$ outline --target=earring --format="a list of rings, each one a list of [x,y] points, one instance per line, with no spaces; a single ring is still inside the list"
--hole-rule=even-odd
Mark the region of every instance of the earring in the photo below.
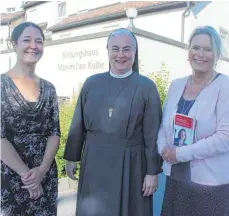
[[[190,61],[189,57],[188,59],[187,57],[187,61]]]

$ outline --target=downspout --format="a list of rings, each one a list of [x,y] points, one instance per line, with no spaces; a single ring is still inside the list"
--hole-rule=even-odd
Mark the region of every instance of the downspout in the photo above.
[[[184,39],[185,27],[185,18],[189,16],[190,14],[190,6],[191,4],[190,3],[192,2],[188,1],[187,3],[187,7],[183,13],[182,13],[181,28],[181,42],[184,43]]]
[[[10,49],[11,49],[11,40],[10,36],[11,36],[10,28],[11,24],[11,19],[10,22],[9,20],[7,24],[8,28],[8,33],[7,44],[7,48]],[[11,56],[9,56],[9,71],[11,68]]]
[[[7,45],[8,49],[12,48],[11,47],[10,45],[10,41],[11,31],[10,33],[11,20],[10,20],[7,25],[8,27],[8,32]]]

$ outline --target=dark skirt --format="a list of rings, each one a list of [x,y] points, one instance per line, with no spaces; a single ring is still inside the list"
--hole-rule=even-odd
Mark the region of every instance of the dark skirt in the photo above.
[[[201,185],[193,182],[185,183],[187,182],[177,181],[170,178],[172,177],[167,177],[166,182],[166,186],[163,204],[161,216],[229,216],[229,184],[222,185],[218,186],[211,186]]]
[[[87,132],[86,141],[80,168],[81,168],[78,186],[77,208],[76,216],[152,216],[153,209],[152,202],[153,204],[152,196],[147,197],[143,197],[142,186],[146,171],[145,156],[142,141],[139,142],[138,139],[124,141],[117,136],[113,136],[99,133],[95,133]]]

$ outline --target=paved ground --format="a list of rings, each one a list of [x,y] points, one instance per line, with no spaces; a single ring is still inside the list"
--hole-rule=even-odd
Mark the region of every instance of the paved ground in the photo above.
[[[76,191],[74,190],[70,190],[62,193],[59,193],[58,207],[58,216],[75,216],[76,204]],[[154,198],[154,211],[153,216],[160,216],[161,209],[163,198],[165,186],[165,178],[164,174],[160,174],[159,177],[159,184],[158,191],[155,193]]]
[[[76,192],[74,191],[67,191],[63,193],[61,193],[59,194],[58,205],[58,212],[57,216],[75,216],[76,204]]]

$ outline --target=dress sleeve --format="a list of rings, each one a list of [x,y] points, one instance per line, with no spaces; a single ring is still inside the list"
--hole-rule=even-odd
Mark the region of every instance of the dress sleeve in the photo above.
[[[51,97],[52,99],[51,104],[50,119],[51,119],[48,126],[48,136],[59,136],[61,135],[60,130],[59,116],[59,112],[58,101],[55,87],[53,86],[51,90]]]
[[[78,98],[73,117],[68,135],[64,153],[64,159],[70,161],[80,161],[81,157],[81,153],[83,148],[85,137],[86,131],[84,119],[84,112],[83,114],[84,107],[86,100],[86,86],[87,80],[86,80],[81,90],[80,94]]]
[[[0,107],[1,113],[1,139],[7,138],[6,137],[6,133],[5,118],[5,112],[6,108],[5,95],[4,93],[5,91],[3,87],[3,80],[1,75],[1,109]]]
[[[160,97],[155,84],[153,83],[151,88],[150,89],[148,94],[148,98],[145,105],[144,119],[143,122],[143,133],[145,145],[145,152],[147,164],[147,174],[151,175],[155,175],[161,172],[162,172],[161,165],[162,167],[162,159],[158,153],[156,141],[157,139],[158,132],[160,125],[162,113],[161,106]]]
[[[1,139],[7,138],[6,137],[6,131],[5,127],[4,112],[4,107],[2,101],[1,102]]]

